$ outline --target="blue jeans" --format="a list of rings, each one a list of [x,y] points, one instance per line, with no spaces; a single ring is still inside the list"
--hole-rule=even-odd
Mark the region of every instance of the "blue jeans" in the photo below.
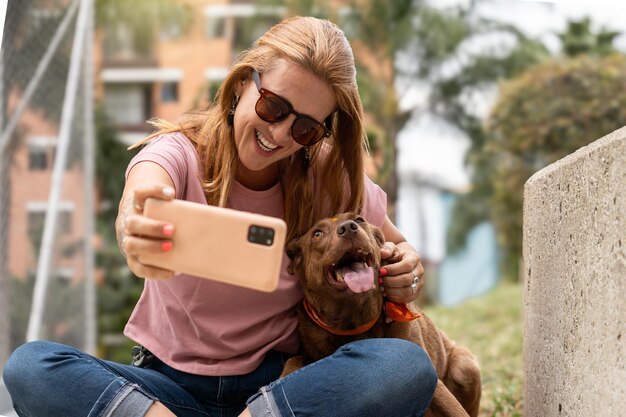
[[[253,416],[284,417],[290,416],[347,417],[351,416],[402,417],[422,416],[430,403],[438,379],[429,359],[423,350],[415,344],[400,339],[370,339],[347,344],[332,355],[297,371],[284,378],[278,379],[288,355],[272,351],[255,371],[245,375],[220,377],[193,375],[176,370],[155,359],[146,367],[138,367],[101,360],[68,346],[50,342],[32,342],[19,347],[11,356],[4,369],[4,380],[19,416],[42,417],[46,416],[98,417],[143,416],[154,401],[160,401],[179,417],[214,416],[225,417],[238,416],[248,404]]]

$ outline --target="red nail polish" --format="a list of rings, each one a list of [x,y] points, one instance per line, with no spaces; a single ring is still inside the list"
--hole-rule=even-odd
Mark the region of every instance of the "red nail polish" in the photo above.
[[[378,282],[380,284],[382,284],[384,282],[382,278],[379,277]]]
[[[168,252],[172,250],[173,244],[171,241],[166,241],[161,244],[161,248],[163,252]]]
[[[173,235],[174,230],[174,226],[170,224],[167,224],[163,226],[163,230],[162,230],[164,235],[168,235],[169,236]]]
[[[386,276],[388,272],[386,268],[380,268],[380,274],[384,276],[385,274]]]

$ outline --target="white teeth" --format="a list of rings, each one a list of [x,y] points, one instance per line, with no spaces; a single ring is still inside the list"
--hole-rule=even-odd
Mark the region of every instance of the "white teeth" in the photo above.
[[[261,149],[267,152],[270,152],[278,148],[278,145],[275,145],[266,140],[263,136],[259,131],[255,131],[257,139],[257,143],[258,143]]]

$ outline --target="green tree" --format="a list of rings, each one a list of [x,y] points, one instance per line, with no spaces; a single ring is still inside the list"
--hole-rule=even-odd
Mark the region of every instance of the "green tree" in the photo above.
[[[517,278],[522,248],[522,203],[524,182],[536,171],[626,124],[626,96],[617,92],[626,91],[626,55],[614,54],[603,58],[595,58],[585,55],[566,60],[554,60],[534,68],[517,78],[503,85],[501,94],[488,121],[487,142],[482,153],[488,158],[493,192],[489,199],[499,244],[504,248],[503,268],[507,276]]]
[[[54,340],[58,342],[80,347],[84,341],[82,335],[84,335],[84,321],[81,314],[76,313],[82,310],[85,290],[84,283],[73,283],[62,277],[54,275],[51,279],[48,287],[46,313],[43,318],[42,329],[42,338]],[[11,307],[7,313],[11,324],[8,342],[12,351],[25,342],[30,313],[36,274],[29,274],[26,278],[11,277],[8,281],[8,291],[11,301]]]
[[[96,266],[103,274],[104,280],[98,287],[97,301],[98,309],[98,330],[100,337],[100,350],[109,360],[128,361],[129,344],[109,348],[102,343],[102,337],[120,334],[140,295],[143,287],[143,280],[137,278],[131,273],[119,251],[115,234],[114,225],[117,214],[117,203],[123,192],[125,169],[136,152],[128,152],[117,136],[117,131],[100,107],[96,112],[96,134],[97,138],[96,159],[96,173],[98,192],[100,199],[100,208],[98,212],[96,226],[97,232],[101,239],[101,245],[96,254]]]
[[[471,137],[473,149],[480,149],[484,140],[484,130],[480,116],[473,113],[472,104],[467,102],[468,94],[487,88],[520,72],[548,56],[546,48],[540,43],[528,38],[514,26],[476,17],[475,9],[479,1],[472,1],[468,5],[443,9],[433,8],[423,1],[403,1],[365,0],[348,2],[350,7],[339,15],[324,8],[326,2],[307,0],[289,0],[290,13],[309,14],[316,11],[318,16],[331,18],[339,23],[350,39],[355,51],[359,88],[365,110],[372,122],[367,126],[370,148],[383,152],[385,162],[378,179],[388,194],[392,217],[397,193],[396,158],[397,154],[396,137],[410,117],[430,110]],[[493,50],[471,55],[462,51],[467,41],[494,33],[506,34],[515,40],[515,46],[505,51]],[[399,85],[420,82],[431,86],[430,108],[421,108],[417,105],[410,108],[400,108],[399,103],[404,92]],[[473,210],[472,220],[465,223],[475,225],[485,212],[475,205],[469,205]],[[442,68],[452,65],[462,67],[451,76],[443,76]],[[453,241],[461,242],[458,246],[463,246],[463,240],[455,237],[464,233],[452,233]],[[459,55],[465,55],[466,61],[459,59]]]
[[[463,248],[470,231],[479,224],[492,218],[488,202],[493,192],[491,181],[492,173],[489,168],[490,156],[483,151],[487,140],[483,116],[474,112],[473,103],[465,98],[475,92],[483,92],[506,80],[514,77],[531,67],[549,58],[549,53],[543,44],[527,37],[513,27],[508,27],[508,33],[515,37],[515,46],[502,55],[489,51],[472,56],[457,74],[437,80],[434,84],[431,99],[431,107],[437,115],[466,134],[470,141],[470,147],[466,156],[466,163],[471,170],[472,186],[470,192],[460,197],[455,203],[452,213],[452,221],[449,227],[447,241],[448,250],[453,253]]]
[[[340,23],[344,28],[355,49],[355,57],[357,68],[357,82],[365,111],[373,120],[373,124],[367,127],[371,151],[379,150],[383,153],[384,163],[380,171],[378,180],[387,192],[389,204],[388,211],[391,218],[395,218],[395,205],[397,198],[398,182],[395,162],[397,153],[396,136],[409,118],[411,113],[410,109],[401,109],[399,105],[400,98],[396,89],[396,83],[403,70],[397,63],[397,55],[408,47],[415,37],[414,22],[422,5],[421,1],[404,0],[390,2],[382,0],[351,1],[349,11]]]
[[[441,9],[431,7],[424,1],[355,0],[346,3],[350,6],[339,14],[324,1],[306,0],[288,0],[288,14],[306,14],[329,18],[339,23],[346,33],[355,50],[359,90],[369,122],[367,127],[370,150],[382,153],[384,161],[378,180],[388,194],[390,217],[394,217],[398,183],[396,169],[397,150],[396,137],[411,116],[430,111],[463,132],[470,138],[471,147],[467,157],[468,164],[472,168],[474,185],[472,191],[458,201],[453,210],[453,222],[448,234],[449,249],[453,251],[464,247],[469,231],[483,221],[490,219],[489,198],[493,192],[487,158],[483,150],[486,140],[482,116],[474,112],[474,105],[467,97],[495,86],[500,82],[513,77],[550,56],[543,44],[527,37],[514,26],[479,17],[476,13],[477,0],[463,6]],[[430,86],[430,108],[399,108],[403,92],[398,86],[417,82]],[[494,48],[477,53],[464,52],[468,42],[491,34],[503,35],[514,41],[512,47]],[[452,73],[441,69],[451,66],[459,67]]]
[[[412,79],[427,79],[461,42],[472,33],[472,27],[462,14],[430,8],[423,0],[400,0],[391,2],[383,0],[355,0],[346,2],[348,7],[340,9],[331,7],[326,1],[304,0],[288,0],[286,4],[289,15],[298,14],[312,15],[333,20],[344,30],[354,49],[357,69],[357,80],[363,105],[369,121],[366,127],[371,151],[382,153],[384,161],[377,179],[388,195],[390,217],[394,218],[398,184],[396,169],[397,150],[395,137],[413,114],[421,109],[411,108],[402,109],[399,104],[403,94],[398,92],[398,83]],[[418,66],[407,65],[407,56]]]
[[[471,114],[460,100],[464,91],[484,84],[490,79],[503,81],[521,76],[536,65],[575,56],[592,56],[598,59],[614,51],[612,43],[617,34],[604,29],[597,33],[591,33],[589,19],[569,22],[563,34],[559,36],[563,41],[563,51],[560,57],[552,58],[540,43],[523,38],[505,59],[496,59],[496,65],[488,58],[478,58],[473,68],[455,79],[448,80],[438,86],[439,94],[432,103],[439,108],[446,119],[458,125],[471,138],[471,147],[465,159],[472,173],[472,190],[458,200],[453,208],[452,223],[448,231],[448,246],[451,251],[461,249],[470,230],[482,221],[492,221],[497,227],[498,242],[502,249],[501,270],[505,277],[512,280],[518,279],[521,250],[521,201],[524,182],[532,172],[525,171],[518,165],[519,171],[507,171],[508,178],[502,178],[502,163],[514,164],[509,155],[496,152],[495,138],[480,118]],[[565,89],[559,92],[552,90],[552,96],[546,95],[543,102],[534,102],[539,110],[569,102],[578,93],[573,89]],[[558,159],[526,151],[521,159],[527,160],[532,159],[532,164],[526,164],[526,170],[532,165],[535,171]],[[566,145],[568,139],[563,137],[562,150],[574,150]],[[473,79],[474,73],[482,74],[483,81]],[[598,82],[597,78],[591,77],[586,82]],[[499,142],[508,142],[509,138],[501,137]],[[553,149],[555,155],[566,155]],[[455,93],[448,96],[449,90]],[[466,85],[462,89],[457,85]],[[589,136],[593,139],[601,136]]]
[[[564,55],[571,57],[588,54],[598,56],[606,56],[617,52],[614,46],[614,40],[621,33],[604,28],[602,28],[596,33],[592,32],[590,18],[586,17],[579,20],[575,20],[569,21],[565,32],[559,35],[563,48]]]
[[[182,2],[174,0],[95,0],[96,24],[103,36],[105,50],[121,48],[130,49],[136,54],[136,58],[149,60],[153,58],[154,47],[161,34],[177,35],[185,32],[193,17],[192,11],[188,5]]]
[[[52,274],[47,290],[47,300],[42,325],[42,338],[54,340],[58,342],[79,346],[83,344],[84,322],[82,315],[76,313],[83,310],[83,306],[85,290],[84,281],[77,283],[57,274]],[[7,291],[9,301],[7,315],[10,325],[10,329],[7,340],[11,351],[25,342],[28,324],[30,317],[36,274],[32,272],[23,277],[13,277],[8,280]],[[37,218],[35,222],[28,225],[28,233],[32,252],[37,259],[40,249],[44,226],[44,218]],[[83,242],[79,240],[71,242],[66,240],[60,252],[69,252],[82,247]]]

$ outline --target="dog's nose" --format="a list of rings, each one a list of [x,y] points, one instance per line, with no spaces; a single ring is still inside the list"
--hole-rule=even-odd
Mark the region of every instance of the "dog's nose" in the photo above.
[[[358,230],[358,226],[357,223],[351,220],[347,220],[340,223],[337,228],[337,234],[341,237],[346,238],[350,238],[355,235]]]

